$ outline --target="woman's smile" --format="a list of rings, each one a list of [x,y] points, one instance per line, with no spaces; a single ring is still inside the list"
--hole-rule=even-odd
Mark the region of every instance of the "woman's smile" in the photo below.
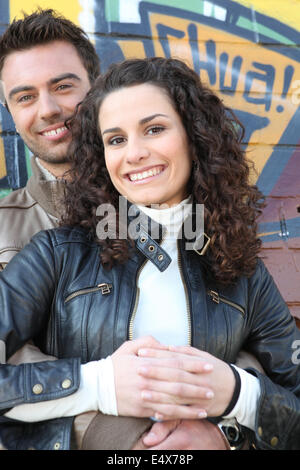
[[[159,165],[153,167],[136,170],[136,171],[128,173],[126,176],[130,181],[131,182],[135,184],[142,184],[150,182],[156,177],[160,175],[165,169],[166,167],[163,165]]]

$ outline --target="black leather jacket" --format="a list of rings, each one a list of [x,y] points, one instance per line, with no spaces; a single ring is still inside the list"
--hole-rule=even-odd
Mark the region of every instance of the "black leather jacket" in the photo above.
[[[7,358],[32,338],[44,353],[59,357],[58,361],[15,366],[7,364],[0,365],[0,408],[2,412],[0,431],[2,444],[9,449],[69,449],[73,418],[64,418],[31,424],[22,423],[7,419],[4,415],[6,410],[19,404],[53,399],[74,393],[79,387],[81,362],[97,360],[113,353],[131,334],[131,323],[134,315],[137,292],[136,283],[140,269],[147,258],[162,270],[167,268],[170,259],[157,242],[145,234],[136,241],[136,251],[127,263],[118,265],[109,271],[102,268],[99,256],[99,247],[91,241],[83,229],[60,228],[41,232],[14,258],[0,275],[0,348],[6,346]],[[186,287],[187,313],[190,324],[190,338],[192,346],[205,350],[227,362],[234,362],[241,347],[251,352],[259,359],[268,377],[251,370],[260,379],[261,393],[256,419],[255,439],[257,449],[300,449],[300,368],[296,348],[300,343],[300,333],[272,279],[262,262],[258,261],[256,272],[250,279],[241,278],[234,287],[219,288],[204,281],[202,258],[194,251],[184,249],[184,240],[179,240],[178,245],[182,275]]]

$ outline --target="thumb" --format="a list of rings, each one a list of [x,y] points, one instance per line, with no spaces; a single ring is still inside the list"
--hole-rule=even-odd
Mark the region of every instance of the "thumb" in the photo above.
[[[168,421],[154,423],[150,431],[143,436],[143,442],[145,445],[150,447],[158,445],[164,441],[168,436],[178,425],[180,421],[181,420],[170,420]]]

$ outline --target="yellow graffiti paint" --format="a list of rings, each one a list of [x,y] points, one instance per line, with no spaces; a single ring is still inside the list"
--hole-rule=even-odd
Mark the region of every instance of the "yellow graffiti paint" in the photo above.
[[[141,41],[119,40],[118,43],[124,55],[124,57],[129,58],[136,58],[134,57],[144,58],[146,57],[145,52],[143,45]]]
[[[287,24],[291,27],[296,27],[294,28],[299,29],[300,21],[300,4],[299,0],[290,0],[286,1],[280,0],[240,0],[236,2],[253,10],[266,15]],[[255,12],[254,15],[255,18]]]
[[[201,56],[201,61],[208,63],[207,50],[208,45],[213,45],[215,53],[214,84],[211,83],[211,76],[208,71],[201,68],[201,79],[217,92],[227,106],[249,114],[264,123],[262,127],[252,132],[249,142],[258,175],[260,174],[268,159],[298,107],[298,101],[293,99],[292,79],[288,83],[288,87],[283,95],[286,73],[292,70],[294,79],[300,76],[300,67],[299,63],[276,52],[229,33],[202,24],[198,24],[185,19],[159,13],[149,13],[149,19],[154,47],[155,56],[165,56],[165,50],[160,39],[158,25],[163,25],[172,30],[181,32],[180,38],[169,35],[168,40],[168,46],[171,56],[180,58],[193,68],[196,68],[193,59],[197,61]],[[237,75],[236,83],[231,94],[224,93],[224,89],[232,85],[232,66],[238,59],[240,66]],[[264,78],[271,74],[272,89],[267,88],[269,79]],[[220,89],[220,77],[222,70],[223,89]],[[191,26],[194,34],[193,42],[191,38]],[[192,47],[196,48],[192,55]],[[253,150],[255,145],[255,157]],[[221,67],[221,57],[223,61]],[[258,178],[253,176],[254,180]]]
[[[5,177],[7,174],[6,164],[5,157],[4,146],[2,138],[0,141],[0,179]]]
[[[25,13],[30,14],[39,7],[44,9],[49,8],[56,10],[61,14],[76,24],[79,24],[78,18],[82,8],[79,0],[63,0],[65,1],[57,0],[10,0],[10,20],[16,17],[22,17],[22,12],[25,11]]]

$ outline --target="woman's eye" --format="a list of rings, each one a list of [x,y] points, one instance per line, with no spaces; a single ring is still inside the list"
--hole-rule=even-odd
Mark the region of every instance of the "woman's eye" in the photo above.
[[[153,126],[147,130],[148,134],[153,135],[153,134],[157,134],[161,133],[164,129],[164,127],[160,126]]]
[[[120,136],[118,136],[111,138],[109,141],[109,145],[116,145],[120,144],[124,142],[124,138]]]

